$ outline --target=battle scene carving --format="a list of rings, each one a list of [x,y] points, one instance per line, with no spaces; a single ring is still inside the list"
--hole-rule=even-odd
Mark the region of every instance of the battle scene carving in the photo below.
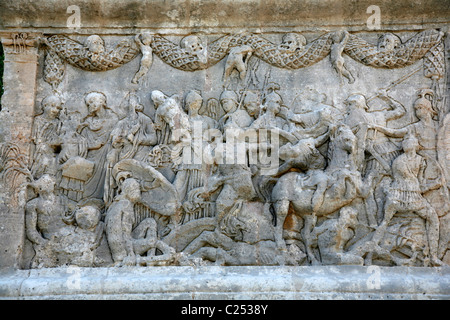
[[[443,31],[432,29],[414,33],[353,33],[343,30],[312,35],[293,32],[281,34],[240,33],[215,36],[199,34],[168,36],[145,31],[126,37],[99,35],[80,36],[46,35],[40,39],[39,53],[42,61],[30,148],[30,159],[24,159],[13,144],[1,143],[0,175],[16,189],[24,206],[28,268],[57,267],[67,265],[86,267],[114,266],[219,265],[323,265],[441,266],[450,263],[450,241],[449,110],[446,91],[446,66]],[[26,182],[20,185],[13,182],[16,175],[24,175]]]

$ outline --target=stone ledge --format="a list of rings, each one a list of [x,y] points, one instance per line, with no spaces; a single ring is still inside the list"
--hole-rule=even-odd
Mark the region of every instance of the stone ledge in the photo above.
[[[122,268],[79,268],[75,267],[48,269],[7,271],[0,272],[0,299],[122,299],[175,299],[180,300],[227,299],[258,299],[263,300],[276,299],[297,300],[320,299],[336,300],[379,299],[401,299],[405,300],[418,299],[450,299],[450,268],[384,267],[340,266],[324,266],[320,267],[172,267],[157,268],[130,267]]]
[[[387,0],[377,3],[370,0],[330,0],[326,1],[310,0],[295,0],[282,2],[271,0],[233,0],[173,1],[155,0],[150,2],[141,0],[122,0],[96,1],[74,0],[69,2],[56,0],[35,0],[31,2],[20,0],[3,0],[0,4],[0,29],[14,29],[29,30],[34,28],[53,33],[61,29],[67,33],[92,33],[97,29],[113,29],[115,33],[123,33],[126,29],[135,31],[140,28],[162,29],[186,28],[192,30],[204,31],[209,28],[218,29],[224,32],[236,32],[236,28],[250,30],[264,26],[264,33],[269,28],[288,28],[291,32],[294,25],[303,30],[318,30],[331,29],[341,26],[352,27],[356,30],[368,31],[366,24],[368,17],[367,8],[372,5],[380,6],[383,30],[416,29],[431,28],[449,22],[449,7],[445,0],[423,0],[415,3],[405,1]],[[72,14],[70,6],[78,6],[80,13],[81,28],[76,29],[67,28],[67,21]]]

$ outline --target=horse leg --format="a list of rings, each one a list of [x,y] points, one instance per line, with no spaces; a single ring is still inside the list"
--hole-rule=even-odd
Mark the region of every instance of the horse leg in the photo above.
[[[274,203],[273,204],[276,215],[275,238],[276,243],[278,248],[283,251],[287,251],[286,244],[283,238],[283,228],[284,222],[288,214],[290,202],[289,200],[279,200]]]
[[[301,233],[305,246],[306,253],[311,263],[311,264],[316,265],[320,264],[318,260],[316,258],[312,250],[312,245],[311,232],[314,227],[317,220],[315,214],[313,213],[312,215],[308,215],[303,217],[304,219],[304,226]]]

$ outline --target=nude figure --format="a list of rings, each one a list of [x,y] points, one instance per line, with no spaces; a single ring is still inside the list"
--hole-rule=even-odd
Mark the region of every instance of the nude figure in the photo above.
[[[244,45],[239,47],[234,47],[230,50],[228,58],[226,62],[224,76],[225,85],[227,86],[229,83],[231,74],[235,69],[239,72],[241,81],[245,79],[247,70],[247,64],[253,52],[253,48],[247,45]]]
[[[133,78],[132,83],[137,84],[142,77],[146,75],[152,64],[153,60],[153,51],[150,45],[154,37],[149,33],[142,33],[135,36],[135,41],[141,50],[142,56],[140,63],[140,68]]]
[[[146,218],[140,222],[136,221],[136,216],[134,210],[134,205],[140,200],[141,196],[140,185],[138,181],[132,178],[128,178],[121,184],[121,193],[117,195],[107,212],[105,220],[107,240],[111,251],[114,262],[119,265],[152,265],[157,264],[163,261],[170,261],[175,253],[174,249],[158,239],[156,221],[152,218]],[[153,255],[155,247],[164,253],[158,256]],[[141,256],[147,254],[146,258]]]
[[[351,73],[348,71],[345,65],[345,61],[342,55],[344,49],[349,36],[348,32],[344,31],[342,32],[336,32],[332,37],[333,43],[331,46],[330,56],[331,62],[334,68],[338,74],[341,84],[342,82],[342,76],[347,77],[349,84],[354,83],[355,80]]]

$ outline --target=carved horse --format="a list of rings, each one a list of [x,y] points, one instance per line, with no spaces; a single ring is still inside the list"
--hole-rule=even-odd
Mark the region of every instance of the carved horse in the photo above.
[[[357,139],[348,126],[340,124],[330,136],[328,151],[329,162],[326,170],[309,169],[305,172],[288,172],[279,178],[272,191],[272,204],[276,215],[275,236],[279,249],[286,250],[286,245],[283,239],[283,224],[291,207],[293,213],[303,218],[305,222],[302,232],[307,253],[311,261],[315,260],[309,245],[309,234],[315,222],[316,216],[325,216],[331,214],[350,203],[362,194],[369,191],[361,191],[363,183],[360,174],[356,168],[356,155]]]

